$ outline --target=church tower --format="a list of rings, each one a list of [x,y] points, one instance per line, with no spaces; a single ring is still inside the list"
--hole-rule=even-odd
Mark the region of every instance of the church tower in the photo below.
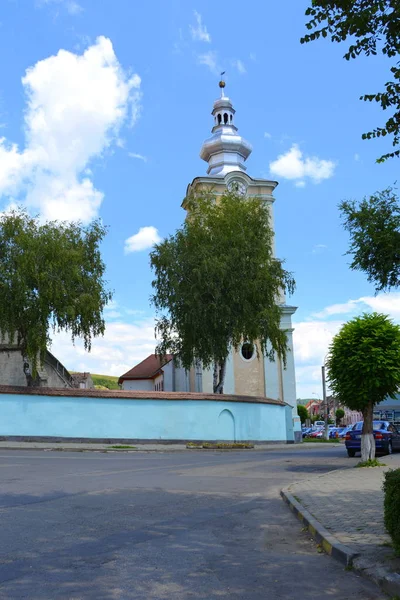
[[[252,151],[252,145],[239,134],[235,122],[235,111],[231,99],[225,95],[225,82],[221,79],[219,86],[221,91],[220,96],[214,103],[212,111],[213,125],[210,137],[204,141],[199,155],[208,165],[206,175],[197,177],[188,185],[186,197],[209,190],[216,196],[222,195],[226,190],[234,190],[245,197],[255,196],[263,199],[269,209],[273,228],[273,204],[275,200],[273,193],[278,184],[276,181],[252,178],[247,173],[245,163]],[[244,342],[238,350],[231,352],[227,363],[224,393],[251,396],[259,396],[282,400],[291,405],[295,437],[301,439],[301,426],[297,413],[296,390],[291,318],[297,308],[287,305],[284,295],[278,301],[282,309],[281,328],[287,332],[288,350],[286,370],[278,357],[272,362],[260,352],[258,357],[256,350],[251,344]],[[212,392],[212,370],[190,373],[190,390],[195,391]],[[186,200],[181,205],[186,211]]]

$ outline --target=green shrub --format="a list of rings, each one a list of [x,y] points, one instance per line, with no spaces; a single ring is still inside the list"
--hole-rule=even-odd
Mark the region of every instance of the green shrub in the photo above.
[[[305,406],[298,404],[297,407],[298,414],[300,418],[302,424],[306,422],[306,421],[309,417],[309,414]]]
[[[384,523],[387,531],[392,538],[393,546],[397,554],[400,554],[400,469],[388,471],[385,475],[385,479],[383,484],[384,496]]]

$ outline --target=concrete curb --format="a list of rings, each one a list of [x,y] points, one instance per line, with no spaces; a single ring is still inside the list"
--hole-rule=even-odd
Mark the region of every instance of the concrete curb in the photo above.
[[[386,566],[381,563],[375,563],[366,559],[361,556],[355,559],[353,566],[355,572],[372,581],[379,586],[392,597],[396,598],[400,597],[400,574],[390,571]]]
[[[312,536],[322,547],[327,554],[337,559],[343,563],[348,567],[352,567],[354,559],[359,555],[351,549],[340,542],[316,519],[305,509],[287,489],[282,489],[281,494],[282,498],[289,506],[292,511],[308,530]]]
[[[300,521],[305,525],[312,536],[322,547],[327,554],[337,559],[343,563],[348,567],[376,584],[392,597],[400,597],[400,574],[390,571],[384,564],[375,562],[368,560],[337,540],[316,518],[312,516],[306,508],[300,503],[296,499],[286,488],[281,491],[281,496]]]

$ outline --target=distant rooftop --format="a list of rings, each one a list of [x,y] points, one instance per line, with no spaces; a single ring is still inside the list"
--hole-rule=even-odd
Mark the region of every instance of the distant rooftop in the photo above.
[[[153,379],[161,372],[163,366],[172,360],[173,356],[169,354],[162,358],[156,354],[152,354],[120,377],[117,383],[121,384],[124,380]]]

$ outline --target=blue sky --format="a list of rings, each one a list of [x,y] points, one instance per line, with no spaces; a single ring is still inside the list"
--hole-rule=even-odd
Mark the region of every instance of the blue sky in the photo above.
[[[374,296],[374,290],[363,275],[348,270],[347,235],[341,226],[337,205],[341,199],[357,199],[393,184],[399,175],[399,160],[377,165],[374,159],[388,149],[385,140],[362,142],[360,134],[384,121],[378,107],[357,100],[361,94],[381,90],[388,77],[388,59],[377,57],[347,62],[342,58],[346,47],[325,41],[302,46],[298,40],[304,32],[306,0],[293,0],[277,3],[252,1],[236,10],[234,5],[204,1],[179,1],[140,3],[124,0],[2,0],[0,12],[0,53],[7,58],[0,63],[0,211],[22,203],[45,218],[90,219],[99,215],[110,231],[102,247],[110,286],[116,293],[107,313],[106,337],[94,342],[91,355],[87,355],[79,344],[74,348],[66,335],[55,335],[52,350],[68,368],[119,375],[154,350],[153,312],[149,304],[151,276],[148,251],[152,243],[179,228],[185,215],[180,207],[188,183],[196,176],[206,174],[206,165],[199,157],[199,151],[212,126],[211,109],[218,92],[218,71],[226,69],[227,93],[234,101],[238,130],[254,147],[247,164],[249,176],[277,179],[275,218],[277,252],[297,279],[297,290],[289,302],[299,307],[294,317],[298,397],[321,395],[320,368],[331,337],[345,320],[364,310],[381,310],[400,322],[400,293]]]

